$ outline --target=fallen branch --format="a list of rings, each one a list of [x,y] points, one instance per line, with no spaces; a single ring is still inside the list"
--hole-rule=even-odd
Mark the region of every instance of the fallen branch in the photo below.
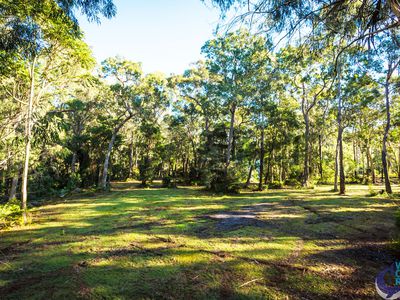
[[[258,281],[263,279],[261,278],[258,278],[254,279],[244,283],[238,287],[243,287],[253,282]]]

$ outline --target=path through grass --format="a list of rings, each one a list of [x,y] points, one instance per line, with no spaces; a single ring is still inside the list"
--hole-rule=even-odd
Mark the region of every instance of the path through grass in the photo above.
[[[314,190],[278,190],[259,193],[244,193],[237,196],[222,196],[205,193],[196,188],[162,189],[137,189],[130,183],[114,184],[114,191],[108,194],[65,201],[33,209],[33,225],[0,232],[0,299],[258,299],[378,299],[374,287],[374,278],[378,271],[394,261],[393,241],[396,232],[393,215],[400,201],[366,197],[368,191],[366,186],[349,186],[349,195],[341,197],[330,192],[330,187],[321,187]]]

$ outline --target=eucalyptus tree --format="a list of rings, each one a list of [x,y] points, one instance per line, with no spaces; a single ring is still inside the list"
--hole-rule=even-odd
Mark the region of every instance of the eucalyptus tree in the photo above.
[[[28,30],[28,42],[10,54],[17,60],[20,68],[14,69],[13,75],[7,77],[2,83],[3,88],[19,86],[20,92],[16,95],[13,90],[9,90],[8,94],[12,96],[12,100],[21,103],[25,106],[24,114],[25,128],[24,138],[25,150],[22,180],[22,206],[24,213],[24,222],[26,222],[27,197],[28,193],[27,187],[32,136],[32,128],[35,123],[35,115],[39,113],[42,100],[51,101],[50,94],[54,94],[58,87],[62,87],[68,84],[83,69],[90,68],[93,62],[89,48],[78,38],[71,38],[68,33],[71,23],[62,24],[57,23],[50,27],[46,27],[45,24],[27,23]],[[7,86],[4,84],[10,81],[12,83]]]
[[[358,121],[356,126],[358,133],[358,137],[362,146],[362,150],[365,156],[366,164],[364,174],[364,183],[377,183],[376,169],[378,169],[378,165],[379,164],[375,163],[377,155],[375,155],[376,151],[379,147],[380,142],[379,141],[380,131],[379,124],[377,124],[377,120],[382,120],[382,112],[381,105],[376,105],[376,107],[372,106],[373,107],[367,106],[360,109],[358,116]]]
[[[276,110],[276,103],[274,103],[273,98],[277,96],[273,91],[273,81],[277,79],[276,66],[274,62],[274,58],[271,53],[268,52],[268,48],[258,53],[257,63],[259,70],[256,74],[248,79],[251,83],[250,88],[250,95],[247,99],[247,106],[249,106],[253,114],[253,121],[260,132],[259,143],[260,141],[259,152],[259,180],[258,189],[263,191],[264,160],[265,154],[265,129],[271,122],[272,117]]]
[[[251,35],[248,31],[236,31],[238,32],[228,34],[209,41],[203,46],[202,51],[206,58],[206,64],[208,69],[211,74],[215,75],[215,81],[212,87],[216,97],[220,99],[222,106],[228,108],[229,122],[229,128],[227,140],[227,147],[225,159],[225,174],[231,162],[233,141],[234,137],[235,119],[238,108],[242,107],[246,99],[250,94],[250,78],[256,75],[260,67],[264,62],[264,57],[263,53],[267,50],[269,45],[267,40],[263,37]]]
[[[76,10],[80,9],[82,14],[87,16],[89,20],[98,20],[98,13],[110,18],[115,14],[116,10],[111,0],[69,1],[60,0],[56,1],[46,0],[21,1],[23,0],[8,1],[0,1],[0,60],[2,64],[1,74],[7,76],[7,69],[16,70],[14,65],[10,66],[10,62],[20,61],[19,69],[23,68],[23,72],[16,72],[10,76],[15,78],[15,83],[22,79],[27,84],[23,88],[28,91],[26,100],[25,153],[25,163],[23,164],[22,203],[24,214],[24,219],[26,223],[26,212],[28,173],[32,128],[33,124],[32,119],[35,112],[35,104],[38,103],[44,92],[35,92],[41,86],[49,87],[43,81],[52,82],[56,78],[44,78],[50,72],[54,74],[58,67],[50,63],[58,62],[69,55],[75,56],[82,48],[75,42],[81,38],[81,33],[75,17]],[[79,61],[72,59],[71,64],[80,65]],[[66,49],[77,49],[67,54]],[[20,96],[13,98],[21,101]],[[21,87],[19,83],[14,85]]]
[[[213,119],[218,111],[218,99],[213,99],[213,94],[209,91],[213,80],[212,76],[206,66],[204,61],[198,61],[193,67],[184,71],[183,75],[174,78],[174,83],[177,89],[178,97],[185,101],[187,104],[192,104],[194,109],[198,112],[199,117],[203,120],[205,126],[203,126],[205,133],[207,133]]]
[[[147,186],[147,181],[153,179],[155,173],[155,169],[160,158],[159,150],[163,139],[161,129],[161,125],[162,121],[170,102],[171,92],[168,86],[168,81],[162,73],[152,73],[145,76],[139,88],[138,106],[139,110],[139,126],[141,133],[141,139],[140,143],[141,147],[141,159],[139,165],[139,176],[143,186]]]
[[[283,38],[292,38],[298,34],[305,37],[302,42],[318,41],[322,39],[313,39],[324,31],[323,41],[339,36],[347,38],[343,50],[359,41],[370,41],[381,32],[387,32],[400,26],[400,3],[396,0],[371,1],[367,0],[357,1],[350,1],[322,0],[312,1],[308,0],[294,1],[260,0],[253,1],[231,0],[208,0],[212,3],[220,7],[223,17],[232,7],[236,11],[235,16],[230,22],[229,27],[245,23],[251,27],[255,27],[262,32],[268,31],[283,34]]]
[[[377,50],[377,54],[379,57],[383,57],[383,61],[379,59],[380,66],[378,66],[378,70],[383,76],[381,83],[384,88],[386,122],[382,142],[381,159],[382,157],[382,169],[385,181],[385,189],[388,194],[392,194],[392,190],[389,176],[387,156],[387,144],[391,123],[391,112],[390,112],[392,92],[394,82],[398,81],[395,72],[398,68],[400,63],[400,38],[397,31],[392,30],[388,35],[379,36],[379,42]]]
[[[363,58],[363,53],[360,52],[361,48],[354,48],[345,55],[342,55],[340,66],[340,72],[337,78],[337,85],[336,96],[337,102],[334,108],[337,112],[338,131],[335,164],[334,190],[344,194],[345,192],[345,179],[343,151],[343,134],[346,128],[352,128],[353,134],[353,145],[356,140],[357,133],[355,131],[358,126],[357,121],[362,117],[363,109],[372,108],[376,106],[376,102],[380,97],[376,82],[366,70]],[[340,180],[340,190],[337,186],[337,178],[339,174]]]
[[[172,115],[165,116],[164,121],[166,126],[165,137],[165,149],[163,161],[167,163],[168,167],[168,172],[165,173],[175,178],[178,174],[177,173],[178,170],[183,177],[185,183],[193,183],[199,180],[199,172],[201,167],[199,164],[199,153],[201,132],[202,126],[193,110],[193,107],[189,105],[185,105],[178,110],[175,108]]]
[[[393,96],[392,101],[392,105],[391,109],[392,109],[391,117],[393,129],[391,130],[388,144],[390,156],[392,159],[391,161],[395,163],[394,169],[397,174],[398,179],[400,179],[400,118],[399,95],[397,94]]]
[[[110,97],[107,107],[105,108],[112,124],[112,130],[111,135],[105,155],[101,182],[100,186],[104,189],[107,189],[108,171],[111,154],[117,135],[122,127],[131,119],[135,116],[141,104],[139,96],[140,93],[139,88],[142,83],[142,73],[141,64],[121,59],[122,58],[109,58],[102,62],[102,73],[104,77],[111,81],[110,90],[106,97]]]
[[[331,69],[325,57],[322,52],[317,53],[309,49],[300,47],[296,48],[292,47],[288,47],[281,50],[278,54],[278,61],[282,73],[286,80],[283,83],[289,92],[291,97],[298,100],[305,127],[304,132],[304,160],[302,184],[305,186],[310,186],[310,159],[311,161],[310,119],[313,112],[319,101],[325,97],[324,93],[328,91],[332,83],[329,79],[331,74]]]
[[[11,1],[5,0],[0,0],[0,51],[10,52],[19,51],[19,48],[31,48],[31,23],[38,24],[43,30],[57,24],[58,27],[62,24],[70,24],[69,29],[66,33],[71,38],[79,37],[81,34],[76,16],[77,12],[85,16],[90,21],[100,22],[99,14],[109,19],[116,14],[116,8],[112,0],[87,0],[83,1],[79,0],[15,0]]]
[[[88,130],[88,126],[94,125],[92,121],[96,118],[96,114],[104,110],[104,103],[101,98],[104,96],[104,84],[96,77],[92,75],[86,74],[81,76],[79,82],[68,91],[68,95],[66,95],[66,100],[61,103],[60,108],[54,112],[58,111],[64,115],[64,121],[65,131],[72,133],[65,136],[64,146],[71,151],[72,155],[70,162],[70,175],[73,176],[83,170],[79,170],[79,168],[83,162],[81,157],[83,153],[84,144],[89,140]]]
[[[176,126],[183,123],[186,130],[185,136],[190,137],[191,151],[194,160],[191,172],[198,180],[202,169],[206,167],[207,159],[207,155],[202,155],[198,152],[205,150],[210,133],[210,129],[217,121],[220,115],[221,109],[219,99],[215,97],[211,91],[211,87],[213,83],[213,76],[206,67],[204,61],[197,61],[191,68],[184,71],[183,75],[172,78],[176,93],[176,100],[173,104],[174,111],[179,117],[170,124]]]

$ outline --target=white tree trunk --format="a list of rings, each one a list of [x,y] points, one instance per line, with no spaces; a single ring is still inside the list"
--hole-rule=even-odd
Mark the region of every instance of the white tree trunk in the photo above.
[[[101,181],[101,188],[106,190],[107,186],[108,172],[111,153],[115,142],[116,137],[119,131],[125,123],[133,117],[133,115],[130,115],[124,119],[118,126],[114,128],[112,136],[110,142],[109,141],[108,147],[105,158],[103,167],[103,171]]]
[[[118,131],[114,130],[110,141],[108,145],[107,153],[106,154],[103,167],[103,171],[101,183],[101,187],[104,189],[108,188],[107,187],[108,170],[109,166],[109,162],[111,154],[116,137]]]
[[[17,174],[13,176],[10,190],[8,199],[9,201],[15,198],[16,198],[17,186],[18,186],[19,178],[19,174]]]
[[[230,163],[232,147],[234,130],[235,115],[236,109],[236,104],[232,104],[231,111],[231,116],[229,132],[228,137],[228,143],[226,157],[226,169],[227,169]]]
[[[26,120],[25,127],[25,156],[23,169],[22,182],[21,192],[22,196],[22,201],[23,221],[25,225],[27,222],[27,207],[28,189],[27,191],[28,181],[29,163],[31,146],[32,114],[34,97],[35,81],[34,77],[35,65],[36,60],[34,58],[30,69],[30,91],[28,99]]]

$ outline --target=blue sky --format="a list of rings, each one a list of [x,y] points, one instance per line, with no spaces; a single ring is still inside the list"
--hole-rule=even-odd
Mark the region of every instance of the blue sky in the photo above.
[[[144,71],[149,72],[161,71],[167,74],[172,73],[178,74],[188,68],[190,63],[201,58],[200,49],[206,40],[210,39],[219,20],[219,13],[218,9],[206,5],[199,0],[113,0],[117,7],[117,14],[112,20],[102,19],[101,24],[89,23],[83,18],[79,18],[79,23],[85,34],[85,40],[91,47],[96,58],[99,62],[108,57],[118,55],[133,61],[142,62]]]

